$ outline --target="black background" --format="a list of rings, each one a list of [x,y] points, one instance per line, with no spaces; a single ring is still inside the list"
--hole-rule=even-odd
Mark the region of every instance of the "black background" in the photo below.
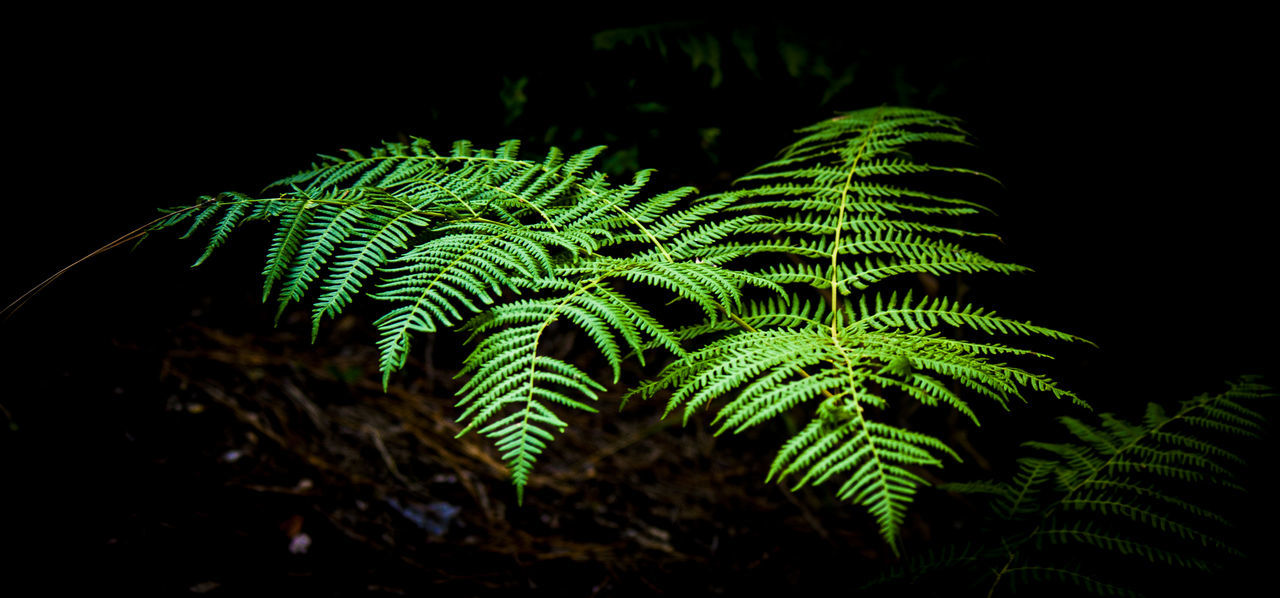
[[[1068,347],[1048,370],[1103,411],[1124,411],[1149,400],[1169,402],[1213,389],[1240,373],[1275,374],[1280,321],[1275,310],[1274,110],[1260,86],[1273,76],[1272,48],[1255,15],[1064,15],[1027,17],[1005,27],[937,23],[927,26],[835,22],[791,25],[859,63],[858,77],[835,103],[819,106],[820,91],[784,77],[757,83],[749,73],[730,71],[716,90],[677,53],[665,61],[640,51],[601,52],[590,47],[593,31],[663,19],[605,19],[570,26],[510,16],[495,25],[469,25],[445,16],[351,15],[341,23],[300,20],[260,21],[252,15],[193,15],[150,27],[143,15],[100,14],[73,20],[19,19],[6,25],[6,185],[0,216],[1,301],[7,302],[58,269],[154,216],[155,209],[225,190],[256,191],[272,179],[305,167],[315,153],[366,147],[407,133],[444,143],[464,137],[486,146],[507,138],[541,139],[549,125],[570,122],[584,130],[580,141],[554,140],[565,149],[632,143],[621,135],[663,125],[675,131],[720,127],[718,164],[699,152],[694,135],[667,134],[641,139],[639,164],[659,168],[658,185],[694,184],[709,191],[787,142],[791,130],[841,110],[901,101],[903,78],[918,91],[907,99],[966,119],[978,140],[977,161],[1006,185],[991,200],[1001,218],[987,223],[1005,239],[1004,254],[1038,272],[982,287],[985,305],[1094,340],[1100,348]],[[57,563],[115,511],[97,498],[114,484],[126,453],[102,448],[128,414],[120,399],[84,396],[84,376],[110,391],[112,341],[163,319],[180,322],[203,295],[222,294],[218,304],[243,311],[244,327],[269,326],[269,313],[255,301],[257,244],[191,272],[196,246],[165,237],[84,263],[44,291],[0,328],[5,388],[0,399],[22,428],[6,440],[4,499],[17,501],[2,516],[22,532],[2,540],[41,563]],[[498,91],[518,76],[529,76],[527,111],[508,123]],[[619,108],[631,92],[670,107],[660,118]],[[596,99],[583,95],[581,81],[601,81]],[[1274,531],[1274,515],[1252,523]],[[86,566],[68,556],[69,570]]]

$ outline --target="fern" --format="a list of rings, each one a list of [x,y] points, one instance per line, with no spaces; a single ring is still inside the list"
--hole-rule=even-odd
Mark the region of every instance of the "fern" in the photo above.
[[[919,583],[940,577],[949,587],[963,577],[990,596],[1012,593],[1025,586],[1073,587],[1097,595],[1136,595],[1138,591],[1116,574],[1154,565],[1196,571],[1215,571],[1223,560],[1240,552],[1218,536],[1229,520],[1216,506],[1205,506],[1204,487],[1240,488],[1233,480],[1244,461],[1227,447],[1227,439],[1257,437],[1264,418],[1248,403],[1274,396],[1268,387],[1248,377],[1232,383],[1224,393],[1200,396],[1181,402],[1172,414],[1156,403],[1149,403],[1141,422],[1130,422],[1104,413],[1094,425],[1069,416],[1060,419],[1074,441],[1065,443],[1025,442],[1040,455],[1022,458],[1011,481],[947,485],[949,490],[990,495],[991,527],[998,538],[985,545],[954,546],[928,552],[893,570],[877,583],[896,581]]]
[[[930,218],[974,215],[986,210],[979,203],[920,190],[915,174],[986,176],[973,170],[916,162],[906,151],[921,143],[964,144],[968,138],[955,119],[925,110],[883,107],[844,114],[801,130],[802,138],[783,150],[778,158],[737,181],[735,190],[706,200],[733,202],[725,208],[730,224],[723,240],[701,251],[707,259],[739,264],[773,284],[801,287],[788,300],[768,299],[751,303],[735,318],[683,328],[677,335],[702,347],[683,356],[633,393],[644,398],[672,388],[667,412],[682,408],[685,418],[716,401],[722,402],[716,417],[718,433],[742,431],[775,418],[803,404],[818,402],[802,431],[783,446],[769,472],[768,479],[796,477],[793,488],[844,479],[836,494],[868,509],[894,551],[907,506],[923,478],[913,470],[959,457],[935,437],[876,421],[876,413],[898,397],[910,397],[926,405],[947,405],[978,421],[967,396],[953,390],[953,383],[1004,407],[1030,390],[1081,402],[1049,379],[997,361],[1000,356],[1046,356],[995,342],[961,341],[941,335],[947,326],[965,327],[993,335],[1032,335],[1077,342],[1077,337],[941,298],[919,300],[864,291],[889,278],[906,274],[1015,273],[1027,268],[993,260],[961,245],[962,240],[992,236],[930,222]]]
[[[919,470],[959,456],[936,437],[881,421],[879,413],[905,398],[957,410],[978,422],[973,395],[1005,407],[1034,391],[1081,402],[1049,379],[1002,360],[1046,355],[996,342],[1001,336],[1036,336],[1076,342],[1077,337],[949,300],[871,290],[887,280],[909,274],[1016,273],[1027,268],[987,258],[968,244],[994,235],[973,232],[951,221],[987,210],[981,204],[924,187],[921,177],[987,177],[973,170],[916,161],[908,152],[926,144],[966,144],[958,120],[925,110],[881,107],[844,114],[801,130],[800,139],[724,193],[698,197],[690,187],[653,195],[644,189],[650,173],[641,170],[629,184],[615,185],[591,168],[602,147],[567,156],[554,149],[542,160],[523,159],[514,140],[483,151],[462,140],[442,154],[424,140],[384,144],[365,154],[346,149],[272,185],[272,197],[223,194],[167,213],[148,232],[186,226],[186,235],[211,230],[199,265],[245,221],[276,220],[263,272],[264,302],[274,294],[278,316],[291,305],[309,303],[313,342],[325,319],[335,317],[363,295],[381,303],[385,311],[375,320],[383,385],[406,363],[414,336],[454,327],[468,332],[473,346],[459,375],[467,378],[457,397],[463,431],[490,436],[509,467],[521,502],[537,459],[567,425],[563,410],[590,411],[607,387],[577,365],[540,353],[547,332],[565,325],[583,332],[618,381],[624,360],[658,349],[675,359],[626,396],[649,397],[670,388],[667,414],[680,409],[685,419],[716,402],[716,433],[742,432],[797,409],[808,409],[809,420],[780,450],[765,478],[792,481],[793,487],[840,481],[837,496],[865,507],[894,551],[907,508],[923,479]],[[699,320],[678,328],[656,315],[645,297],[653,291],[693,306]],[[945,334],[951,326],[974,329],[991,340],[962,340]]]

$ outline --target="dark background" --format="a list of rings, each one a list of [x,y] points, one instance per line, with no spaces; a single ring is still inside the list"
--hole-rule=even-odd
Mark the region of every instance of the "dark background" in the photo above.
[[[1131,412],[1147,400],[1170,402],[1213,389],[1241,373],[1277,374],[1273,201],[1274,119],[1259,87],[1272,73],[1270,46],[1252,16],[1057,15],[1005,28],[951,24],[892,27],[702,21],[715,32],[746,28],[759,43],[756,74],[725,44],[720,81],[672,44],[665,58],[641,45],[594,49],[593,33],[654,21],[603,18],[589,24],[547,24],[515,16],[483,28],[431,16],[355,15],[341,27],[304,21],[259,22],[243,16],[196,15],[150,29],[130,15],[100,15],[71,23],[35,20],[8,25],[23,34],[6,42],[6,195],[0,217],[1,301],[7,302],[58,269],[153,217],[156,209],[226,190],[255,192],[269,181],[307,166],[311,156],[415,134],[443,144],[462,137],[483,145],[520,137],[534,153],[550,143],[572,151],[603,143],[617,151],[606,165],[620,176],[635,165],[659,169],[654,188],[689,184],[714,192],[789,141],[791,130],[843,110],[903,102],[964,117],[980,146],[969,158],[1005,183],[987,200],[1001,216],[984,223],[1006,241],[994,252],[1038,271],[1012,280],[975,281],[975,298],[984,305],[1094,340],[1100,348],[1061,347],[1046,371],[1104,411]],[[6,544],[42,564],[99,575],[106,585],[157,573],[166,563],[100,562],[99,536],[131,511],[122,502],[164,494],[163,482],[138,477],[123,437],[132,418],[153,416],[130,400],[123,380],[147,380],[162,346],[119,355],[120,347],[162,343],[168,326],[193,318],[193,305],[222,310],[211,319],[247,331],[270,327],[270,313],[256,301],[257,263],[266,236],[249,233],[200,270],[189,271],[197,247],[165,236],[91,260],[61,278],[0,327],[5,387],[0,400],[17,429],[3,433]],[[782,39],[812,52],[792,74],[773,47]],[[1246,526],[1275,531],[1275,517],[1260,509]],[[1263,484],[1275,469],[1268,465],[1250,478]],[[197,530],[200,540],[217,542],[215,531]],[[851,67],[847,85],[831,87]],[[10,561],[11,572],[35,571]]]

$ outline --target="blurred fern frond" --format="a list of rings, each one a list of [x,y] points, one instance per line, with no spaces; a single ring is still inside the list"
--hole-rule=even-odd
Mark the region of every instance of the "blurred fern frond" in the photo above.
[[[1231,383],[1226,391],[1182,401],[1172,413],[1157,403],[1149,403],[1141,421],[1127,421],[1112,414],[1102,414],[1094,424],[1069,416],[1060,420],[1073,440],[1059,443],[1032,441],[1023,444],[1039,454],[1020,459],[1012,480],[947,485],[948,490],[989,495],[985,540],[931,550],[894,568],[875,583],[888,586],[904,583],[923,588],[937,583],[939,594],[952,595],[953,584],[964,583],[992,596],[1015,594],[1024,588],[1037,595],[1054,588],[1100,595],[1140,595],[1142,579],[1160,578],[1176,572],[1214,572],[1226,560],[1242,553],[1222,535],[1231,522],[1230,500],[1223,500],[1222,489],[1242,490],[1236,481],[1245,464],[1232,442],[1258,437],[1265,419],[1252,403],[1276,396],[1255,377],[1245,377]],[[1158,575],[1135,575],[1151,566],[1166,568]]]

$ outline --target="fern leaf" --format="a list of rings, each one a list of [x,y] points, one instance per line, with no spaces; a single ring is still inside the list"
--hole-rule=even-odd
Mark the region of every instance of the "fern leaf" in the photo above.
[[[222,245],[233,230],[242,222],[248,207],[244,197],[233,193],[223,194],[231,199],[230,203],[222,213],[223,215],[214,229],[203,253],[192,266],[197,266],[204,262],[218,247]]]
[[[312,339],[317,335],[321,318],[326,315],[334,317],[352,300],[365,278],[382,268],[389,258],[407,246],[407,242],[414,234],[415,227],[426,227],[430,222],[411,211],[405,211],[389,215],[373,213],[367,215],[367,225],[354,230],[345,250],[334,260],[327,278],[320,287],[321,295],[314,304],[312,322]]]
[[[358,202],[344,205],[324,205],[319,208],[287,272],[284,276],[278,296],[277,320],[290,302],[296,302],[301,300],[312,282],[318,278],[323,267],[335,250],[352,234],[364,213]]]
[[[863,506],[876,518],[882,535],[896,553],[899,529],[905,518],[905,512],[916,487],[925,481],[907,468],[911,466],[930,466],[942,463],[935,453],[950,455],[958,460],[958,456],[938,440],[926,435],[866,420],[859,411],[849,422],[835,424],[821,419],[814,420],[781,451],[771,467],[770,477],[804,472],[793,489],[797,489],[808,483],[821,484],[837,474],[850,473],[849,477],[836,493],[842,498]]]
[[[263,272],[263,303],[267,301],[276,282],[284,278],[301,246],[306,231],[316,213],[312,204],[305,201],[295,202],[294,210],[282,217],[267,255],[267,264]]]

